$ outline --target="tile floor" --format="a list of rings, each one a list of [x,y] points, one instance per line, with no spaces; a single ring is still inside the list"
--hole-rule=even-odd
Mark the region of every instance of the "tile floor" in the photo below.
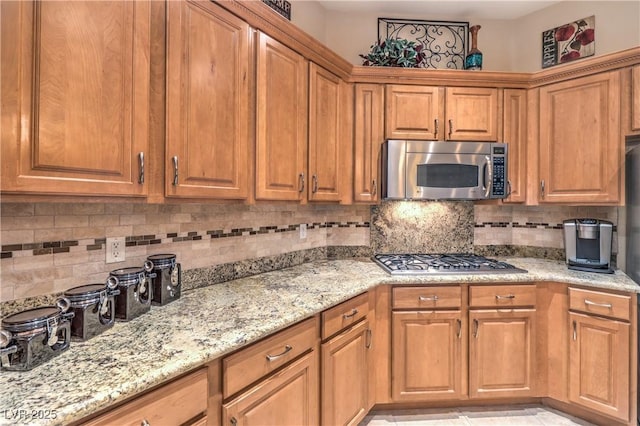
[[[372,411],[358,426],[506,426],[593,426],[591,423],[547,407],[539,405],[524,405],[522,406],[469,407],[462,408],[397,410],[391,411]]]

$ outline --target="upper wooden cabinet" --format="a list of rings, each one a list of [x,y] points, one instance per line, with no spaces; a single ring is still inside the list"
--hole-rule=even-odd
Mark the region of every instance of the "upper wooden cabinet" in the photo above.
[[[341,120],[346,111],[343,111],[341,100],[342,83],[340,78],[311,62],[309,69],[309,118],[308,122],[309,130],[309,154],[308,162],[310,181],[308,187],[308,199],[315,201],[339,201],[341,196],[340,189],[340,181],[343,171],[340,166],[342,155],[342,143]]]
[[[249,156],[249,112],[251,83],[249,44],[250,28],[245,22],[211,2],[167,2],[167,99],[166,103],[167,119],[166,139],[165,192],[167,197],[198,197],[240,199],[247,198],[251,163]]]
[[[619,72],[613,71],[540,87],[539,104],[539,203],[552,203],[617,204],[620,199],[620,176],[622,164],[622,143],[620,133],[620,83]]]
[[[381,146],[384,140],[384,90],[382,85],[376,84],[355,84],[355,93],[354,142],[354,176],[353,180],[354,196],[354,201],[374,203],[379,200],[379,186],[380,154]]]
[[[632,68],[632,88],[631,93],[632,97],[631,110],[631,130],[634,132],[640,132],[640,65],[636,65],[636,66]]]
[[[503,136],[502,141],[508,145],[508,190],[509,196],[503,200],[506,203],[520,203],[525,201],[527,172],[526,164],[527,112],[527,91],[523,89],[504,89],[503,124]]]
[[[444,101],[444,94],[442,89],[438,87],[399,85],[387,85],[385,97],[385,139],[410,139],[433,140],[443,139]]]
[[[62,2],[2,2],[1,22],[2,30],[2,191],[6,193],[24,193],[145,196],[148,192],[144,170],[149,148],[150,2],[143,0],[134,2],[104,2],[84,1]]]
[[[307,62],[302,56],[263,33],[257,32],[257,53],[256,112],[256,199],[283,200],[303,200],[309,180],[306,174],[307,166]]]
[[[448,87],[444,88],[424,86],[386,85],[385,138],[390,139],[451,140],[462,141],[498,141],[498,88]]]
[[[444,136],[446,140],[467,141],[498,141],[498,90],[493,88],[453,87],[447,87],[445,106],[446,132]]]

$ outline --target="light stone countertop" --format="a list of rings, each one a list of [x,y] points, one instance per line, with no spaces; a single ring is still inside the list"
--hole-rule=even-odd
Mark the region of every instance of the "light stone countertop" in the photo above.
[[[319,261],[184,292],[181,299],[162,307],[152,307],[152,311],[127,323],[116,323],[114,327],[85,343],[73,342],[68,350],[44,364],[26,372],[0,372],[0,424],[68,424],[135,395],[326,309],[380,284],[422,284],[520,282],[555,281],[591,287],[635,293],[640,293],[640,287],[619,270],[613,275],[569,271],[562,262],[525,258],[507,258],[502,260],[529,271],[525,274],[460,275],[450,276],[391,276],[369,260],[341,260]],[[55,413],[55,419],[31,418],[32,414],[41,415]]]

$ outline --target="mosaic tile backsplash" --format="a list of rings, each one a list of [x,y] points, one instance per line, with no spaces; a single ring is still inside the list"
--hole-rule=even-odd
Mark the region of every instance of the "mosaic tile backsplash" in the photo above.
[[[319,258],[369,257],[374,253],[407,252],[473,252],[488,256],[520,256],[563,260],[562,221],[569,218],[590,217],[609,220],[614,224],[613,253],[617,253],[617,237],[618,211],[616,207],[570,207],[556,206],[532,207],[513,205],[475,205],[471,202],[447,202],[393,201],[374,206],[263,204],[250,206],[238,204],[184,204],[174,205],[128,204],[0,203],[1,219],[0,302],[60,294],[71,287],[105,280],[111,270],[131,266],[140,266],[150,254],[174,253],[182,265],[185,289],[295,265]],[[105,264],[106,237],[126,236],[126,262]],[[307,226],[307,238],[300,239],[300,224]]]

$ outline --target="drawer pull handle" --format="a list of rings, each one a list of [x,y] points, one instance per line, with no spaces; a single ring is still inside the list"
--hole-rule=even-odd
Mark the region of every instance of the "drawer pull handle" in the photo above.
[[[584,300],[585,305],[589,306],[604,307],[602,308],[612,309],[612,304],[610,303],[599,303],[591,301],[587,299]]]
[[[372,331],[371,329],[367,329],[366,332],[367,340],[366,338],[366,343],[365,347],[368,349],[370,349],[372,345]]]
[[[507,294],[509,295],[497,295],[495,296],[496,300],[509,299],[515,299],[515,295],[511,294]]]
[[[576,341],[577,339],[577,324],[575,320],[572,322],[573,334],[573,340]]]
[[[457,327],[456,337],[459,339],[461,338],[462,327],[462,323],[461,319],[456,319]]]
[[[354,308],[350,314],[343,314],[343,319],[347,319],[353,317],[358,314],[358,310]]]
[[[285,345],[285,348],[283,352],[279,354],[275,355],[271,355],[267,354],[266,357],[267,361],[271,362],[283,356],[293,349],[292,346],[288,345]]]
[[[419,300],[422,301],[432,301],[437,302],[439,299],[440,298],[436,295],[429,297],[423,296],[419,296]]]

